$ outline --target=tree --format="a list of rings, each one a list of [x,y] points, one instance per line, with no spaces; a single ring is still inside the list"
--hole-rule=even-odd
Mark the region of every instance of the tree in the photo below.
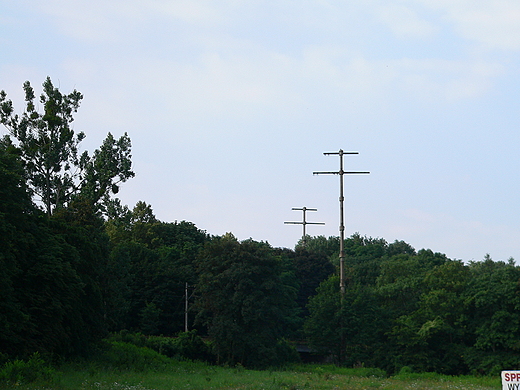
[[[26,174],[33,190],[43,203],[49,215],[54,207],[58,207],[68,201],[68,193],[74,184],[73,165],[78,165],[78,145],[85,136],[81,131],[76,137],[70,125],[73,120],[73,115],[77,110],[83,96],[75,90],[68,95],[62,95],[52,84],[51,79],[47,78],[43,85],[44,91],[39,99],[44,107],[44,114],[38,113],[34,102],[35,96],[34,91],[29,82],[25,82],[23,88],[25,92],[26,110],[21,117],[13,113],[14,109],[11,101],[6,99],[6,93],[2,90],[0,94],[0,120],[8,129],[13,137],[18,141]]]
[[[369,238],[356,234],[345,240],[347,289],[342,298],[337,285],[338,276],[336,275],[321,283],[317,294],[311,298],[308,307],[310,314],[305,323],[305,331],[310,342],[318,351],[331,354],[342,364],[367,364],[376,365],[385,369],[394,370],[398,364],[410,363],[415,352],[424,352],[425,360],[434,355],[427,351],[428,343],[441,338],[440,332],[435,339],[423,332],[423,337],[418,337],[418,332],[423,324],[436,324],[429,321],[441,316],[452,328],[441,336],[459,341],[457,320],[453,319],[448,311],[443,314],[442,309],[434,306],[441,299],[452,298],[445,304],[451,309],[455,307],[460,311],[464,307],[459,300],[453,298],[453,292],[443,290],[442,277],[434,277],[433,273],[426,279],[427,274],[448,261],[444,255],[427,250],[422,250],[418,253],[409,245],[401,241],[388,245],[385,240]],[[451,283],[458,274],[451,268]],[[423,356],[418,353],[413,364]],[[429,366],[425,364],[416,366],[421,369]],[[435,287],[435,291],[428,295],[428,290]]]
[[[7,99],[5,91],[0,91],[0,121],[9,131],[11,136],[16,140],[24,167],[25,175],[31,190],[41,203],[48,216],[52,215],[55,210],[68,205],[80,195],[94,205],[110,193],[118,193],[118,183],[123,182],[134,176],[131,167],[130,153],[131,143],[127,133],[117,140],[109,133],[101,147],[90,157],[86,151],[78,156],[78,146],[85,137],[83,131],[76,134],[72,128],[73,114],[77,112],[83,95],[75,90],[67,95],[62,94],[52,83],[48,76],[43,85],[43,92],[40,97],[40,102],[43,106],[43,113],[39,113],[36,108],[34,90],[28,80],[22,85],[25,93],[26,108],[22,115],[15,114],[12,101]]]
[[[362,364],[375,367],[381,361],[381,350],[385,340],[384,333],[389,330],[389,324],[388,317],[380,303],[374,287],[352,283],[348,285],[344,296],[342,297],[338,288],[339,278],[336,274],[319,285],[316,295],[310,298],[308,307],[310,314],[304,323],[304,329],[311,346],[324,355],[332,355],[336,363],[349,366]]]
[[[397,318],[390,335],[391,341],[396,343],[396,352],[394,356],[395,369],[401,366],[409,366],[418,371],[430,371],[448,374],[462,374],[467,372],[467,367],[463,357],[467,347],[466,343],[469,338],[467,330],[467,301],[464,295],[468,281],[469,271],[461,261],[448,261],[443,264],[435,266],[426,272],[422,278],[422,293],[418,296],[417,309],[406,313]]]
[[[77,186],[80,198],[84,199],[95,205],[101,200],[107,200],[110,194],[117,194],[119,190],[119,184],[135,176],[134,172],[131,169],[131,140],[126,133],[117,140],[109,133],[100,148],[94,151],[93,156],[89,157],[87,152],[83,152],[78,166],[81,172],[79,184]]]
[[[133,241],[141,243],[152,249],[158,238],[156,234],[154,234],[153,229],[159,222],[154,214],[151,205],[139,200],[134,207],[130,215],[130,219],[132,236]]]
[[[314,237],[306,237],[305,244],[303,240],[300,240],[296,246],[296,249],[306,249],[308,252],[316,254],[320,256],[324,256],[336,262],[338,261],[339,249],[339,243],[340,239],[336,236],[331,236],[327,238],[324,236],[316,236]]]
[[[19,252],[25,245],[26,235],[24,231],[28,226],[28,216],[33,208],[23,177],[23,169],[18,155],[12,153],[16,151],[8,138],[4,137],[0,141],[0,270],[0,352],[12,354],[19,349],[23,341],[19,331],[29,319],[20,302],[15,286],[16,280],[19,276],[21,271],[17,259]]]
[[[334,273],[335,269],[333,265],[329,260],[325,254],[313,253],[308,251],[304,248],[297,247],[294,253],[294,265],[296,276],[300,284],[297,301],[304,315],[308,315],[307,305],[310,298],[316,294],[320,283],[327,279],[330,275]]]
[[[122,242],[131,240],[132,228],[132,212],[127,205],[122,205],[120,199],[115,198],[107,201],[105,215],[106,217],[105,228],[112,244],[116,245]]]
[[[392,256],[402,254],[415,255],[416,253],[415,249],[409,244],[403,241],[401,241],[395,240],[394,242],[388,245],[386,252],[387,256],[391,257]]]
[[[319,287],[316,295],[311,298],[308,307],[310,314],[306,320],[304,326],[305,333],[311,345],[317,352],[333,356],[336,362],[341,361],[344,356],[344,352],[342,348],[342,340],[343,324],[342,317],[344,314],[342,310],[341,298],[338,287],[339,281],[339,277],[336,274],[322,283]]]
[[[0,142],[0,268],[0,296],[0,352],[11,357],[25,357],[35,352],[61,354],[80,353],[85,351],[85,345],[93,339],[96,318],[100,319],[102,315],[91,310],[99,301],[90,287],[81,258],[81,251],[77,249],[79,236],[74,236],[74,245],[70,245],[66,240],[72,235],[57,233],[54,229],[54,222],[42,218],[42,213],[33,205],[23,177],[22,162],[17,154],[18,150],[13,146],[8,138],[4,137]],[[94,234],[83,238],[94,246],[98,246]],[[68,229],[75,228],[67,223]]]
[[[515,266],[513,262],[494,261],[487,254],[483,262],[471,262],[468,267],[471,276],[464,297],[468,305],[468,330],[473,333],[472,347],[465,355],[466,363],[477,373],[498,374],[503,367],[519,367],[520,335],[520,267]]]
[[[116,199],[108,202],[106,228],[113,245],[109,262],[111,272],[104,277],[103,287],[112,299],[106,301],[107,316],[110,320],[111,331],[125,328],[136,330],[146,333],[152,332],[167,335],[173,335],[184,328],[184,298],[186,282],[192,287],[196,282],[195,259],[209,235],[197,228],[193,223],[184,221],[169,223],[159,221],[154,214],[151,206],[140,200],[131,211]]]
[[[216,237],[206,244],[198,259],[199,280],[196,291],[199,298],[197,304],[200,309],[199,321],[207,327],[209,336],[213,339],[219,363],[238,364],[251,367],[266,367],[277,363],[279,356],[278,344],[288,325],[296,314],[296,287],[284,285],[282,276],[283,269],[280,259],[275,256],[271,247],[266,243],[261,243],[250,240],[240,242],[229,233],[222,237]]]
[[[107,329],[107,324],[105,315],[104,304],[108,298],[104,293],[102,286],[103,279],[110,270],[109,265],[110,247],[109,238],[104,229],[104,219],[86,204],[76,209],[66,208],[56,211],[48,222],[54,236],[62,240],[68,246],[67,252],[74,254],[69,263],[80,281],[82,289],[81,295],[77,298],[74,307],[74,312],[78,313],[78,321],[74,328],[74,348],[81,352],[88,351],[91,342],[97,340],[106,335]]]

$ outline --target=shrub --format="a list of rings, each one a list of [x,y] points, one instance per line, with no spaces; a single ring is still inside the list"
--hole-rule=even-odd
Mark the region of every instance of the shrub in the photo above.
[[[123,370],[143,371],[152,370],[159,370],[163,369],[171,362],[169,358],[147,347],[140,347],[129,343],[118,341],[109,341],[109,348],[100,356],[100,362],[105,364],[112,368]]]
[[[369,378],[383,378],[387,377],[387,372],[379,368],[373,367],[358,367],[360,368],[355,368],[351,369],[352,375],[355,376]]]
[[[295,346],[285,339],[281,339],[277,342],[276,349],[276,354],[275,352],[276,360],[272,364],[276,366],[280,367],[297,363],[301,363],[300,356],[295,347]]]
[[[198,335],[196,329],[188,332],[180,332],[177,337],[149,336],[145,336],[139,333],[130,333],[125,330],[111,336],[107,341],[114,342],[126,342],[141,347],[147,347],[165,356],[179,360],[197,360],[209,362],[214,362],[214,357],[211,353],[210,348],[202,338]]]
[[[118,333],[111,334],[107,340],[112,341],[116,341],[128,343],[141,347],[145,347],[149,346],[147,337],[141,333],[132,333],[126,330],[123,330]]]
[[[368,378],[385,378],[389,375],[384,370],[374,367],[354,367],[352,368],[339,366],[331,364],[326,364],[322,365],[312,365],[314,372],[321,374],[331,374],[342,375],[351,377]],[[308,365],[302,365],[300,369],[304,371],[308,370]]]
[[[261,370],[285,367],[301,362],[300,357],[294,345],[293,345],[288,341],[284,339],[280,339],[271,345],[258,345],[255,350],[251,350],[248,356],[247,355],[243,361],[244,367],[251,369],[257,369]]]
[[[468,350],[464,357],[467,364],[471,369],[471,373],[474,375],[490,375],[499,376],[501,371],[504,370],[520,367],[520,357],[517,352],[504,352],[504,351],[495,353],[484,351],[474,348]]]
[[[422,379],[427,380],[432,380],[441,381],[445,380],[451,376],[434,372],[414,372],[413,368],[407,366],[403,366],[398,373],[393,376],[394,379],[402,380],[406,381]]]
[[[173,340],[176,348],[177,352],[179,356],[185,359],[192,360],[198,360],[210,362],[214,360],[211,354],[210,349],[206,343],[204,342],[202,338],[198,336],[196,330],[191,330],[193,331],[179,333],[177,338]]]
[[[159,336],[150,336],[147,340],[147,347],[151,348],[157,352],[166,356],[170,358],[179,359],[179,354],[178,349],[175,342],[175,339],[169,337]]]
[[[5,363],[3,367],[0,371],[0,381],[10,385],[18,385],[24,383],[31,383],[37,381],[43,381],[50,382],[54,381],[57,372],[43,360],[38,352],[35,352],[27,361],[21,360],[16,360]]]

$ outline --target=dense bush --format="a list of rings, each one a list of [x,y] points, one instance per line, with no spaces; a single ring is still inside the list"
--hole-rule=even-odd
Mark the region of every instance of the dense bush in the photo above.
[[[98,359],[99,363],[103,364],[107,368],[123,370],[139,371],[158,370],[164,369],[171,361],[169,358],[147,347],[140,347],[129,343],[118,341],[110,341],[107,348]]]
[[[21,360],[17,360],[6,362],[0,372],[0,383],[3,383],[9,386],[17,386],[26,383],[30,383],[38,381],[49,382],[54,381],[57,374],[54,368],[53,368],[42,359],[39,353],[34,353],[27,361]]]
[[[147,347],[165,356],[179,360],[198,360],[212,363],[216,360],[211,352],[210,346],[198,335],[196,329],[188,332],[180,332],[177,337],[151,336],[146,336],[140,333],[132,333],[124,331],[111,335],[109,339],[111,341],[123,342],[132,344],[139,347]]]
[[[283,366],[301,362],[300,356],[295,347],[292,343],[285,339],[280,339],[276,345],[276,352],[274,356],[276,356],[277,360],[273,362],[275,366],[281,367]]]
[[[152,336],[148,338],[147,346],[169,357],[181,360],[196,360],[210,362],[214,362],[214,357],[211,352],[208,344],[198,335],[196,329],[188,332],[180,332],[177,337],[173,338],[168,337]]]
[[[150,347],[148,343],[148,337],[142,334],[143,333],[138,333],[130,332],[126,330],[119,331],[121,332],[111,334],[107,339],[107,341],[114,342],[114,341],[123,342],[135,345],[139,347]]]

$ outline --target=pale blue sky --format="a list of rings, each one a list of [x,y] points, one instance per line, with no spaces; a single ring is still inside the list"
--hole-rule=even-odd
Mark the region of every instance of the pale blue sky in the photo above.
[[[124,185],[120,194],[122,201],[132,207],[139,199],[151,204],[158,218],[164,221],[188,220],[215,236],[230,231],[240,239],[252,238],[292,249],[301,235],[301,226],[284,225],[284,221],[301,221],[301,212],[291,211],[292,207],[315,207],[319,211],[308,214],[308,221],[326,222],[326,226],[308,226],[309,235],[339,235],[339,179],[335,176],[313,176],[311,172],[338,170],[339,158],[322,154],[327,151],[359,151],[359,156],[345,156],[345,170],[371,171],[370,175],[345,177],[345,216],[347,237],[353,233],[392,240],[405,240],[417,249],[428,248],[465,261],[481,260],[487,252],[496,260],[520,259],[520,154],[520,2],[516,0],[427,0],[299,1],[100,0],[0,0],[0,85],[22,110],[22,83],[29,79],[38,92],[47,75],[66,94],[75,88],[85,95],[74,128],[87,134],[83,148],[93,151],[110,130],[116,137],[127,131],[132,139],[135,178]]]

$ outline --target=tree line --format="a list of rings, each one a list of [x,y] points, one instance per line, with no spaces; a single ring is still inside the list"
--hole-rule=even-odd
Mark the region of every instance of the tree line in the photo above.
[[[338,364],[373,366],[393,373],[406,366],[416,371],[434,371],[447,374],[494,373],[504,368],[517,368],[520,364],[520,270],[511,258],[508,262],[493,261],[488,255],[482,262],[465,263],[425,249],[417,251],[404,241],[388,242],[355,234],[345,240],[347,288],[344,296],[339,295],[338,265],[339,237],[308,237],[292,249],[275,247],[251,239],[240,241],[230,233],[214,237],[187,221],[163,222],[157,219],[150,204],[140,201],[131,209],[116,197],[120,185],[134,176],[131,161],[131,142],[127,133],[117,139],[109,133],[97,151],[79,153],[79,145],[86,135],[73,131],[73,117],[83,97],[77,90],[65,96],[46,78],[38,104],[29,81],[24,84],[26,108],[18,115],[4,90],[0,92],[0,122],[8,129],[0,144],[0,360],[30,356],[34,352],[61,357],[88,356],[103,337],[124,330],[150,336],[177,336],[184,333],[187,313],[189,327],[211,341],[211,349],[216,363],[265,368],[298,359],[291,341],[307,341],[316,353],[333,358]]]
[[[389,244],[385,240],[362,237],[357,234],[346,240],[347,289],[343,302],[338,292],[339,279],[335,274],[320,284],[316,295],[310,298],[308,307],[310,314],[304,325],[305,331],[314,346],[324,352],[333,353],[337,360],[349,365],[363,364],[382,368],[392,373],[406,366],[418,372],[437,372],[447,374],[496,374],[505,368],[520,368],[520,312],[520,269],[511,257],[507,262],[493,260],[487,254],[483,261],[466,263],[448,258],[443,254],[423,249],[416,252],[409,244],[399,241]],[[337,238],[316,237],[309,242],[319,247],[332,247]]]

